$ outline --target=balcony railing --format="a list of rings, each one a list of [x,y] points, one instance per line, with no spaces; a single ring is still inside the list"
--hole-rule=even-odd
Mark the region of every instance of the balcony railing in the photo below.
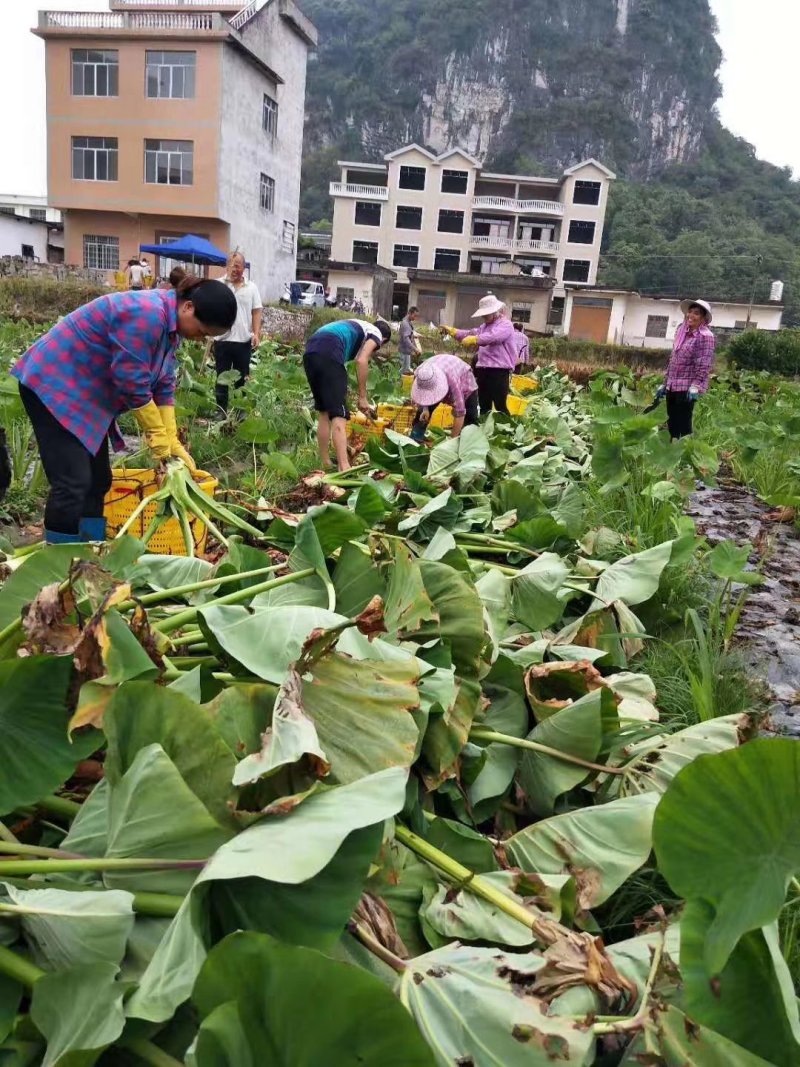
[[[473,209],[485,209],[511,212],[515,214],[532,214],[551,215],[562,217],[564,213],[564,206],[561,202],[552,200],[519,200],[512,198],[493,196],[476,196],[473,200]]]
[[[558,255],[561,245],[557,242],[527,239],[516,239],[507,237],[484,235],[471,235],[470,244],[472,248],[492,250],[513,253],[542,253]]]
[[[132,12],[95,12],[39,11],[39,29],[121,30],[158,31],[227,31],[228,24],[219,13],[205,11],[187,12],[166,11]]]
[[[232,11],[237,12],[242,6],[241,0],[110,0],[110,6],[113,11],[135,8],[160,8],[164,9],[185,8],[202,8],[206,10],[223,11]]]
[[[332,182],[330,185],[330,195],[349,197],[366,200],[388,201],[389,195],[388,188],[379,186],[343,183],[339,182]]]

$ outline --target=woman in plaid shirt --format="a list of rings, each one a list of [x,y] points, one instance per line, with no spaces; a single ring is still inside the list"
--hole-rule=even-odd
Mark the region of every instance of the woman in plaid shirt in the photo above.
[[[105,540],[104,497],[112,482],[108,443],[118,452],[124,445],[115,420],[126,411],[132,411],[156,462],[179,456],[194,471],[194,463],[178,439],[174,405],[176,382],[176,352],[181,338],[198,340],[223,334],[232,327],[238,311],[235,296],[224,284],[188,276],[173,290],[113,293],[99,298],[69,314],[33,344],[10,371],[19,380],[20,397],[31,420],[50,489],[45,511],[45,536],[48,543]]]
[[[680,308],[686,317],[676,334],[673,350],[667,370],[665,381],[658,391],[658,399],[666,397],[667,404],[668,426],[672,440],[691,435],[694,405],[701,394],[706,392],[714,362],[716,339],[709,327],[712,320],[712,308],[707,302],[699,299],[683,301]]]

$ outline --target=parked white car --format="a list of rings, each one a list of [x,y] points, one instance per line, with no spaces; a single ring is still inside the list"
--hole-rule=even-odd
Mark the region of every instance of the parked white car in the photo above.
[[[321,283],[308,281],[298,281],[291,283],[285,283],[284,290],[281,302],[287,304],[291,303],[291,287],[296,286],[299,291],[298,305],[304,307],[325,307],[325,290]]]

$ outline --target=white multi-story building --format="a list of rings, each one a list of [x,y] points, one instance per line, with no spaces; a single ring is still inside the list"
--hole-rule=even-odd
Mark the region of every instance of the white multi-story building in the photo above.
[[[330,285],[338,290],[368,300],[370,272],[376,265],[396,272],[395,305],[418,305],[424,319],[466,325],[478,297],[490,290],[504,297],[515,319],[531,330],[544,332],[563,315],[567,283],[593,285],[596,281],[609,188],[616,175],[593,158],[569,168],[558,178],[493,173],[482,168],[481,162],[460,148],[437,156],[415,144],[391,152],[380,165],[342,161],[340,180],[330,185],[334,206]]]
[[[111,272],[122,270],[143,244],[163,244],[190,232],[207,238],[224,252],[240,248],[250,262],[252,275],[266,299],[279,299],[285,283],[295,276],[307,58],[317,39],[316,30],[291,0],[111,0],[108,12],[40,11],[37,32],[46,45],[49,204],[65,212],[66,263]],[[168,261],[159,256],[157,274],[168,271]]]
[[[60,211],[48,206],[46,197],[11,194],[0,194],[0,256],[11,256],[42,263],[63,263],[64,251],[63,223]]]

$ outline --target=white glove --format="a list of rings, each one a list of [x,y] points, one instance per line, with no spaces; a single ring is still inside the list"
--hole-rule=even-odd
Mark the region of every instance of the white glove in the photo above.
[[[690,387],[688,395],[691,402],[697,401],[700,395],[698,387],[694,385]]]

